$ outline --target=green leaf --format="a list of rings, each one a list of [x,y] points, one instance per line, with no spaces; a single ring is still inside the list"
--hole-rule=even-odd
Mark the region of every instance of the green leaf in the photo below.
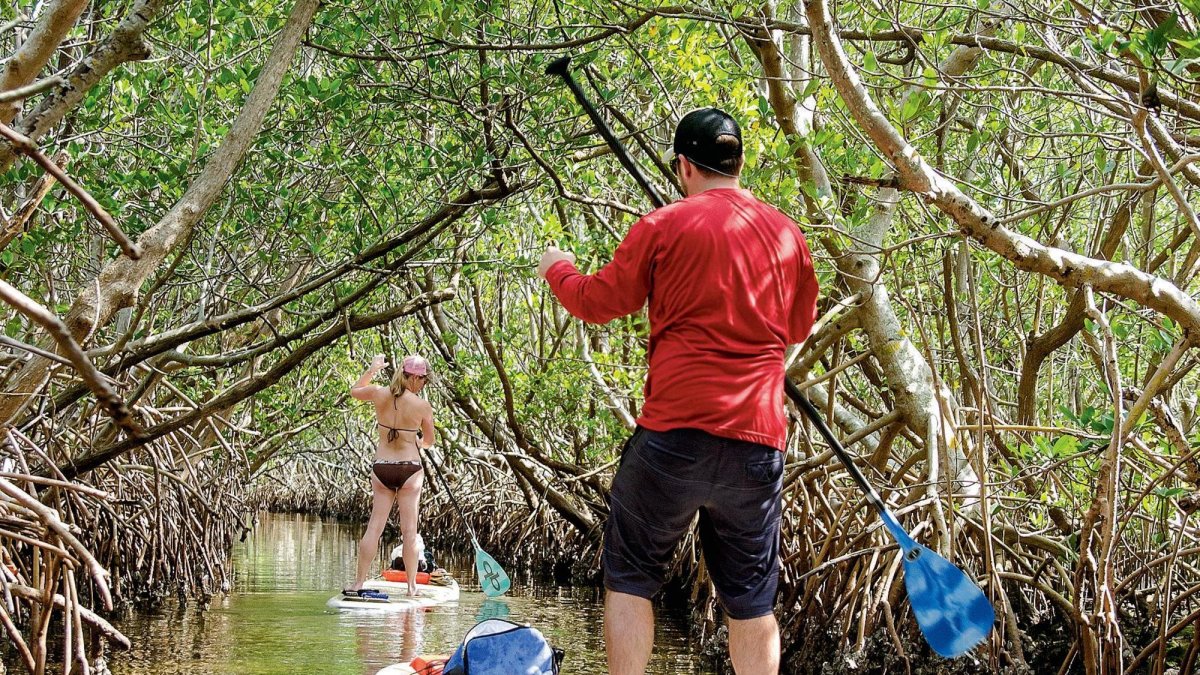
[[[1200,58],[1189,58],[1173,59],[1169,60],[1164,63],[1164,68],[1173,75],[1177,77],[1184,77],[1188,69],[1195,64],[1200,63]]]
[[[879,67],[877,59],[875,55],[872,51],[866,51],[864,57],[863,66],[865,70],[872,71],[878,71]]]
[[[908,97],[903,104],[901,111],[901,119],[907,121],[912,119],[925,107],[929,97],[927,92],[923,91],[919,91],[914,95]]]
[[[1152,68],[1154,63],[1154,56],[1147,47],[1144,41],[1140,40],[1133,40],[1128,45],[1128,49],[1139,61],[1145,68]]]
[[[1074,453],[1079,448],[1079,439],[1072,436],[1068,436],[1064,435],[1059,437],[1051,449],[1050,454],[1056,458],[1062,458]]]
[[[1088,405],[1081,413],[1078,419],[1078,421],[1086,425],[1090,425],[1092,420],[1095,418],[1097,411],[1094,407]]]
[[[1129,336],[1129,326],[1118,318],[1117,318],[1112,321],[1111,327],[1113,335],[1119,339],[1123,340]]]
[[[968,135],[966,150],[966,156],[973,156],[981,145],[983,140],[982,134],[980,132],[976,131]]]
[[[1101,435],[1108,435],[1112,433],[1113,429],[1113,418],[1111,412],[1109,412],[1100,417],[1092,419],[1090,423],[1092,430]]]
[[[814,77],[808,81],[798,98],[802,100],[806,99],[811,96],[815,95],[820,88],[822,84],[820,80]]]
[[[937,87],[939,82],[939,76],[937,70],[930,66],[926,66],[923,71],[923,85],[927,88],[933,89]]]
[[[1161,498],[1168,499],[1185,495],[1189,492],[1186,488],[1178,487],[1169,488],[1163,487],[1158,487],[1153,490],[1153,494]]]
[[[1156,56],[1162,54],[1170,38],[1178,28],[1178,17],[1173,11],[1164,21],[1155,28],[1147,33],[1145,37],[1145,44],[1146,48],[1151,55]]]

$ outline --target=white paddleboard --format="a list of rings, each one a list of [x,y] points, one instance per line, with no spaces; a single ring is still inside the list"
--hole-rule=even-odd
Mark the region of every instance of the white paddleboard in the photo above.
[[[360,599],[340,594],[333,596],[326,605],[334,610],[404,611],[456,602],[459,598],[459,587],[456,581],[451,580],[449,585],[417,584],[418,597],[407,596],[407,584],[403,582],[391,582],[381,579],[372,579],[365,582],[364,587],[379,590],[390,595],[387,600]]]
[[[398,663],[384,668],[381,670],[377,671],[375,675],[424,675],[429,671],[429,667],[422,670],[417,670],[411,664]],[[446,659],[445,655],[438,657],[427,657],[432,658]]]

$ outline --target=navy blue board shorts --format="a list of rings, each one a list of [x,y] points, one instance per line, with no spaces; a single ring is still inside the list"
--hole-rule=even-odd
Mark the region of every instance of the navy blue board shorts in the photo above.
[[[650,599],[663,585],[676,547],[699,512],[699,533],[704,558],[726,615],[740,621],[772,614],[778,581],[783,453],[769,446],[719,437],[692,428],[658,432],[639,427],[627,443],[610,491],[610,515],[605,524],[603,556],[604,584],[608,590]]]

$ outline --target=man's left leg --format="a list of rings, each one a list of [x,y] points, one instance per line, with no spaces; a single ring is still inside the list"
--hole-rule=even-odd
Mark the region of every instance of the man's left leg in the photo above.
[[[730,654],[736,675],[775,675],[779,672],[780,650],[780,640],[777,622],[773,613],[762,617],[745,620],[728,619]]]

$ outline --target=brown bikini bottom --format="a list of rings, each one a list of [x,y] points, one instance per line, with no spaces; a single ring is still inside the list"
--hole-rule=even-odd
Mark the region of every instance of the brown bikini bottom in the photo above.
[[[378,461],[373,464],[373,472],[386,489],[397,490],[403,487],[411,477],[423,470],[420,461]]]

